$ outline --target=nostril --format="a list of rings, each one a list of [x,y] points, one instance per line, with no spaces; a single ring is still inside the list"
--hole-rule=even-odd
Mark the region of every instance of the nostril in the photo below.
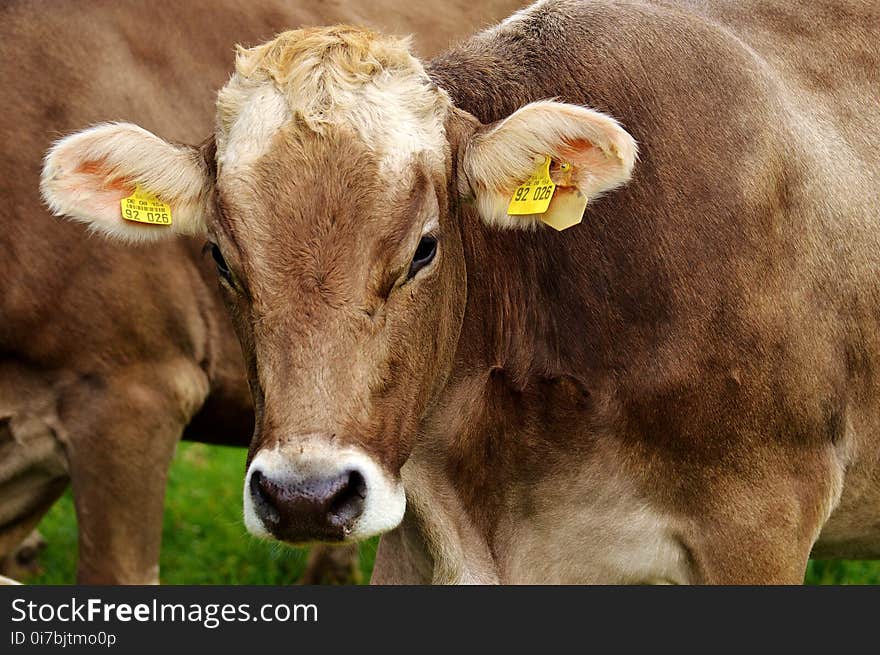
[[[350,523],[362,513],[367,490],[365,479],[359,471],[352,470],[347,473],[347,478],[345,482],[334,494],[329,507],[329,514],[333,522],[348,527]]]
[[[275,503],[271,494],[271,486],[263,474],[258,469],[251,474],[250,483],[250,491],[257,513],[263,520],[275,525],[280,522],[280,515]]]

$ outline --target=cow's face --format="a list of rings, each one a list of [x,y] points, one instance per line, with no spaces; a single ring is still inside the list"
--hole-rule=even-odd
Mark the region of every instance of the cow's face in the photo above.
[[[460,203],[473,201],[486,222],[493,226],[533,227],[535,216],[507,216],[509,198],[547,156],[553,158],[552,176],[590,198],[627,180],[635,158],[635,142],[610,118],[583,108],[548,101],[527,106],[500,123],[486,126],[455,108],[408,51],[406,43],[348,27],[289,32],[262,47],[239,51],[235,74],[219,96],[215,139],[201,149],[172,145],[132,125],[103,125],[65,138],[50,151],[44,171],[43,193],[52,208],[126,240],[148,240],[175,233],[205,235],[217,265],[224,294],[245,353],[258,416],[244,487],[245,520],[251,532],[292,542],[357,540],[394,528],[403,516],[406,498],[399,473],[419,435],[419,423],[450,372],[465,309],[467,269],[461,238]],[[171,206],[172,227],[142,225],[122,219],[119,204],[137,184]]]

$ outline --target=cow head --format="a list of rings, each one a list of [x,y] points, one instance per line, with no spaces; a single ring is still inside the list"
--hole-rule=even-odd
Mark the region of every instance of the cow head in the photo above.
[[[450,373],[466,301],[467,283],[459,205],[471,201],[492,227],[533,227],[535,216],[507,216],[509,197],[547,155],[564,163],[568,182],[590,198],[628,180],[635,156],[635,142],[613,119],[586,108],[548,101],[529,104],[497,124],[485,125],[453,106],[446,92],[434,84],[404,41],[345,26],[288,32],[259,47],[238,52],[233,77],[219,93],[215,136],[200,148],[170,143],[131,124],[104,124],[61,139],[47,155],[42,182],[43,196],[54,211],[82,221],[97,231],[129,241],[157,240],[180,233],[207,237],[246,358],[258,417],[244,487],[245,522],[251,532],[292,542],[357,540],[392,529],[401,521],[406,503],[400,472],[419,433],[420,420]],[[171,207],[172,226],[153,226],[123,220],[119,204],[138,185]]]

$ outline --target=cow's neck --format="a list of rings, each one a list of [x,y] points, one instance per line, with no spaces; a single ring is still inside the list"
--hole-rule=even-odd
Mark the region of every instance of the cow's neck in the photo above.
[[[591,314],[596,301],[573,269],[579,264],[567,245],[578,240],[546,230],[534,232],[500,231],[486,227],[467,210],[461,217],[467,272],[468,300],[457,353],[450,380],[423,423],[423,440],[417,445],[405,470],[410,525],[398,538],[408,540],[407,553],[427,552],[431,569],[432,582],[490,582],[502,578],[497,550],[506,546],[496,538],[500,524],[517,520],[508,511],[522,490],[516,485],[552,478],[565,451],[587,437],[578,422],[593,401],[587,376],[593,367],[591,344],[582,336],[595,319]]]
[[[458,582],[488,582],[524,579],[511,554],[519,547],[516,525],[536,514],[550,515],[536,489],[564,484],[581,473],[565,465],[573,450],[591,450],[591,428],[583,417],[614,413],[607,402],[597,412],[594,407],[608,397],[606,347],[597,341],[607,332],[607,279],[599,271],[608,254],[597,250],[597,221],[560,233],[542,226],[535,230],[500,229],[487,226],[470,206],[459,207],[458,222],[467,272],[467,304],[451,375],[423,421],[421,436],[403,473],[409,506],[404,524],[385,543],[395,554],[380,558],[380,570],[396,558],[408,561],[404,578],[379,575],[383,581]],[[540,87],[541,76],[530,76],[484,47],[475,56],[465,48],[429,65],[428,72],[458,106],[486,123],[504,118],[525,103],[557,95],[558,89]]]
[[[584,414],[594,414],[594,394],[607,364],[598,353],[603,350],[586,335],[600,335],[606,330],[602,280],[587,286],[591,267],[600,257],[589,223],[562,233],[543,227],[533,231],[496,229],[485,225],[471,207],[463,207],[459,219],[467,269],[467,305],[453,370],[444,390],[424,421],[423,438],[408,463],[408,527],[395,537],[409,544],[401,551],[426,553],[434,582],[456,582],[505,580],[502,562],[510,541],[498,535],[516,522],[521,498],[530,486],[554,478],[572,448],[590,448],[588,426],[583,425]],[[449,62],[435,61],[428,71],[459,106],[486,122],[504,117],[526,102],[551,95],[535,87],[516,89],[508,77],[503,98],[495,94],[494,73],[454,56]],[[604,388],[596,395],[606,397]]]

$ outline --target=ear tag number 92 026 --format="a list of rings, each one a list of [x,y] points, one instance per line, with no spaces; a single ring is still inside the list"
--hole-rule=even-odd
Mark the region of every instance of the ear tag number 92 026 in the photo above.
[[[537,169],[527,181],[516,189],[510,202],[507,211],[508,215],[532,215],[545,213],[549,206],[556,187],[550,176],[551,157],[545,156],[544,162],[539,165]]]
[[[130,221],[149,224],[170,226],[172,223],[171,210],[170,206],[144,190],[138,185],[131,195],[121,200],[121,214],[123,219]]]
[[[547,155],[529,180],[516,189],[508,207],[508,214],[513,216],[520,215],[532,215],[545,224],[560,232],[581,222],[587,202],[587,198],[572,181],[573,169],[569,162],[560,162],[558,169],[554,172],[559,182],[558,186],[550,176],[551,158]]]

